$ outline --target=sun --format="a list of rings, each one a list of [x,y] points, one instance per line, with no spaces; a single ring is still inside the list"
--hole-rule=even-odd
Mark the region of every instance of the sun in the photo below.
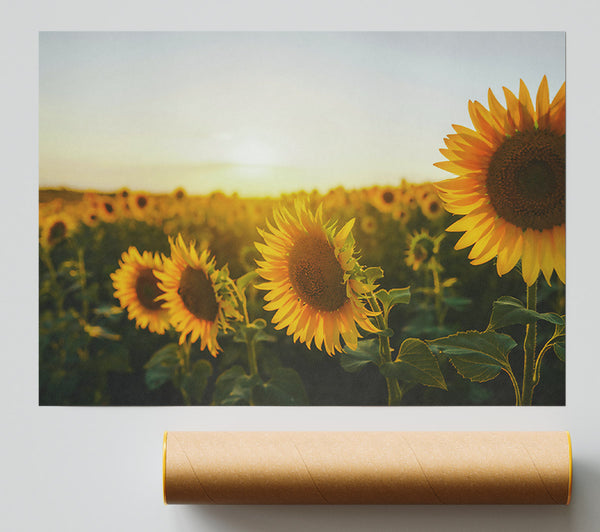
[[[238,144],[232,148],[231,157],[232,162],[236,164],[266,166],[274,165],[280,163],[278,155],[272,145],[261,139],[257,138],[249,138],[243,140]]]

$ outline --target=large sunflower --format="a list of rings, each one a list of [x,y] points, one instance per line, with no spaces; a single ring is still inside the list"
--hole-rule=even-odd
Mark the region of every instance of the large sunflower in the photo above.
[[[529,287],[536,281],[541,270],[548,283],[554,270],[561,281],[565,281],[565,83],[550,103],[547,79],[544,75],[539,87],[534,108],[528,89],[521,79],[518,99],[509,89],[504,88],[507,108],[501,105],[489,89],[488,94],[489,110],[477,101],[469,103],[468,108],[475,130],[453,124],[456,134],[448,135],[445,141],[447,148],[439,151],[449,160],[434,164],[439,168],[455,173],[458,177],[437,183],[436,186],[448,212],[464,216],[446,230],[464,232],[455,247],[461,249],[473,245],[469,255],[473,264],[482,264],[497,256],[497,271],[500,276],[510,271],[521,260],[523,279]]]
[[[157,298],[164,292],[158,287],[158,281],[155,272],[163,269],[163,263],[158,254],[153,255],[149,252],[144,250],[142,254],[133,246],[123,253],[119,264],[120,268],[115,272],[111,274],[115,291],[114,295],[119,300],[121,307],[127,309],[129,319],[135,320],[137,326],[162,335],[169,326],[168,311]]]
[[[330,355],[342,350],[340,336],[349,347],[356,348],[359,335],[356,325],[369,332],[378,332],[369,319],[374,313],[366,309],[362,297],[374,287],[365,282],[361,269],[354,257],[354,240],[351,233],[354,220],[349,221],[336,235],[334,223],[323,224],[321,206],[313,216],[302,202],[296,202],[296,216],[284,208],[273,211],[276,227],[267,222],[268,232],[258,230],[266,243],[255,243],[265,261],[257,261],[258,267],[257,272],[267,281],[255,287],[267,290],[265,310],[276,311],[272,320],[278,330],[287,327],[287,334],[304,343],[310,348],[313,338],[317,349],[323,349]]]
[[[177,331],[182,333],[178,342],[182,345],[189,333],[191,342],[196,342],[200,338],[202,351],[207,347],[210,353],[215,357],[221,349],[217,341],[218,329],[225,331],[231,328],[228,322],[230,318],[240,319],[240,315],[236,308],[237,304],[233,294],[232,282],[225,267],[220,270],[215,267],[215,260],[210,258],[209,250],[205,250],[198,256],[193,242],[187,247],[180,234],[176,240],[169,238],[171,249],[171,257],[165,259],[164,272],[154,271],[159,280],[158,287],[165,292],[160,298],[171,312],[171,322]]]

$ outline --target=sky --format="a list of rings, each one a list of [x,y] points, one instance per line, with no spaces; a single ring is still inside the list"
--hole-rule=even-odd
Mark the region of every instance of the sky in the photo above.
[[[490,87],[501,102],[503,85],[517,93],[520,78],[527,84],[533,99],[543,75],[547,75],[551,98],[565,81],[565,33],[559,32],[40,32],[39,37],[39,186],[113,191],[122,187],[153,192],[169,192],[182,185],[189,194],[204,194],[216,190],[248,196],[276,195],[301,189],[325,191],[340,185],[350,188],[398,183],[403,178],[413,182],[435,181],[452,176],[432,165],[443,158],[438,151],[453,124],[471,125],[467,109],[468,100],[479,100],[487,106],[487,92]]]

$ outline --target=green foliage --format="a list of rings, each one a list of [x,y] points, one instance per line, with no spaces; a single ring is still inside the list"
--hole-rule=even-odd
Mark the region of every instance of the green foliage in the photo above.
[[[510,336],[490,331],[482,332],[471,331],[461,332],[428,342],[430,346],[436,349],[442,354],[448,356],[459,374],[468,379],[477,382],[484,382],[495,378],[502,370],[511,371],[508,355],[517,344]]]
[[[229,405],[250,404],[250,400],[252,388],[263,383],[258,375],[249,376],[241,366],[236,365],[225,371],[217,378],[213,398],[213,404],[218,405]]]
[[[558,342],[553,345],[553,349],[557,357],[563,362],[565,362],[565,346],[564,341],[562,342]]]
[[[286,406],[301,405],[308,405],[308,400],[302,380],[297,372],[290,368],[281,368],[274,371],[272,377],[268,382],[257,385],[252,388],[251,393],[252,403],[255,405],[282,405]]]
[[[447,390],[447,386],[444,378],[441,372],[439,364],[429,347],[424,341],[415,338],[411,338],[404,341],[394,362],[385,363],[381,366],[380,370],[383,375],[387,377],[393,377],[403,381],[416,383]]]
[[[409,286],[405,288],[388,290],[382,289],[374,294],[383,306],[384,318],[387,319],[391,310],[395,305],[402,304],[406,305],[410,302],[411,294]]]
[[[149,389],[153,390],[161,386],[168,381],[173,380],[177,374],[180,366],[179,347],[177,343],[169,343],[154,353],[148,362],[144,367],[146,369],[145,378],[146,383]]]
[[[519,324],[526,325],[524,324],[534,323],[539,320],[543,320],[556,325],[564,325],[564,319],[556,313],[546,313],[542,314],[526,308],[520,300],[509,296],[503,296],[494,302],[492,313],[487,330],[494,330],[512,325]]]
[[[259,276],[255,271],[251,271],[238,278],[236,282],[237,288],[243,293],[249,285]]]
[[[528,310],[517,298],[523,296],[523,281],[517,269],[499,278],[493,261],[476,267],[468,264],[468,251],[452,249],[460,235],[447,233],[435,255],[435,268],[415,270],[406,264],[407,236],[425,228],[431,235],[441,235],[450,222],[450,214],[428,221],[417,204],[407,207],[407,217],[401,221],[366,201],[359,206],[347,202],[330,208],[325,201],[325,215],[337,218],[340,226],[355,216],[353,232],[363,268],[357,266],[364,280],[373,285],[386,322],[380,333],[359,341],[357,346],[331,358],[270,327],[272,312],[264,311],[264,294],[253,286],[258,279],[255,268],[257,229],[271,213],[271,200],[256,201],[248,211],[240,198],[237,210],[223,208],[225,198],[214,197],[204,203],[206,208],[174,214],[159,226],[152,220],[120,219],[113,223],[101,222],[92,228],[81,224],[67,239],[50,248],[39,248],[39,404],[318,404],[386,404],[386,378],[400,381],[405,404],[506,404],[508,400],[503,379],[489,380],[506,369],[509,356],[521,367],[521,350],[511,348],[512,342],[522,345],[526,324],[538,323],[536,379],[543,374],[539,392],[547,394],[546,405],[556,401],[550,391],[564,392],[564,363],[565,355],[564,286],[558,281],[549,286],[540,280],[537,310]],[[239,291],[246,298],[250,324],[234,323],[235,333],[218,336],[223,350],[215,359],[199,349],[199,342],[191,346],[177,346],[178,334],[171,330],[162,336],[136,327],[117,304],[110,274],[116,270],[122,253],[130,247],[169,254],[168,235],[175,236],[180,231],[185,240],[209,247],[219,264],[227,263]],[[257,371],[253,376],[247,346],[254,346]],[[260,212],[258,220],[248,224],[247,216],[256,206]],[[546,357],[541,371],[541,354],[552,350],[558,358]],[[360,223],[367,216],[371,221],[371,231]],[[381,358],[387,347],[396,359]],[[74,202],[82,195],[74,193],[64,200]],[[447,338],[460,336],[462,343],[453,342]],[[453,333],[475,329],[487,332]],[[497,330],[511,334],[494,336]],[[322,200],[316,197],[313,208]],[[157,204],[165,199],[157,196]]]
[[[187,395],[193,402],[197,404],[201,403],[210,377],[213,371],[212,366],[209,361],[202,359],[196,361],[192,367],[190,372],[183,377],[181,386]]]
[[[368,364],[372,363],[378,366],[381,364],[378,341],[375,339],[368,339],[366,340],[362,340],[357,343],[357,348],[354,350],[346,346],[340,355],[340,365],[348,372],[353,373],[358,371]]]

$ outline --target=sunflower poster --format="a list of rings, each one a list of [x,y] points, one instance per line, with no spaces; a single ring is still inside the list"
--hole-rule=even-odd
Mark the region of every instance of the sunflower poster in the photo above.
[[[212,32],[92,33],[44,32],[39,34],[39,401],[40,405],[565,405],[565,305],[566,136],[565,35],[559,32]]]

